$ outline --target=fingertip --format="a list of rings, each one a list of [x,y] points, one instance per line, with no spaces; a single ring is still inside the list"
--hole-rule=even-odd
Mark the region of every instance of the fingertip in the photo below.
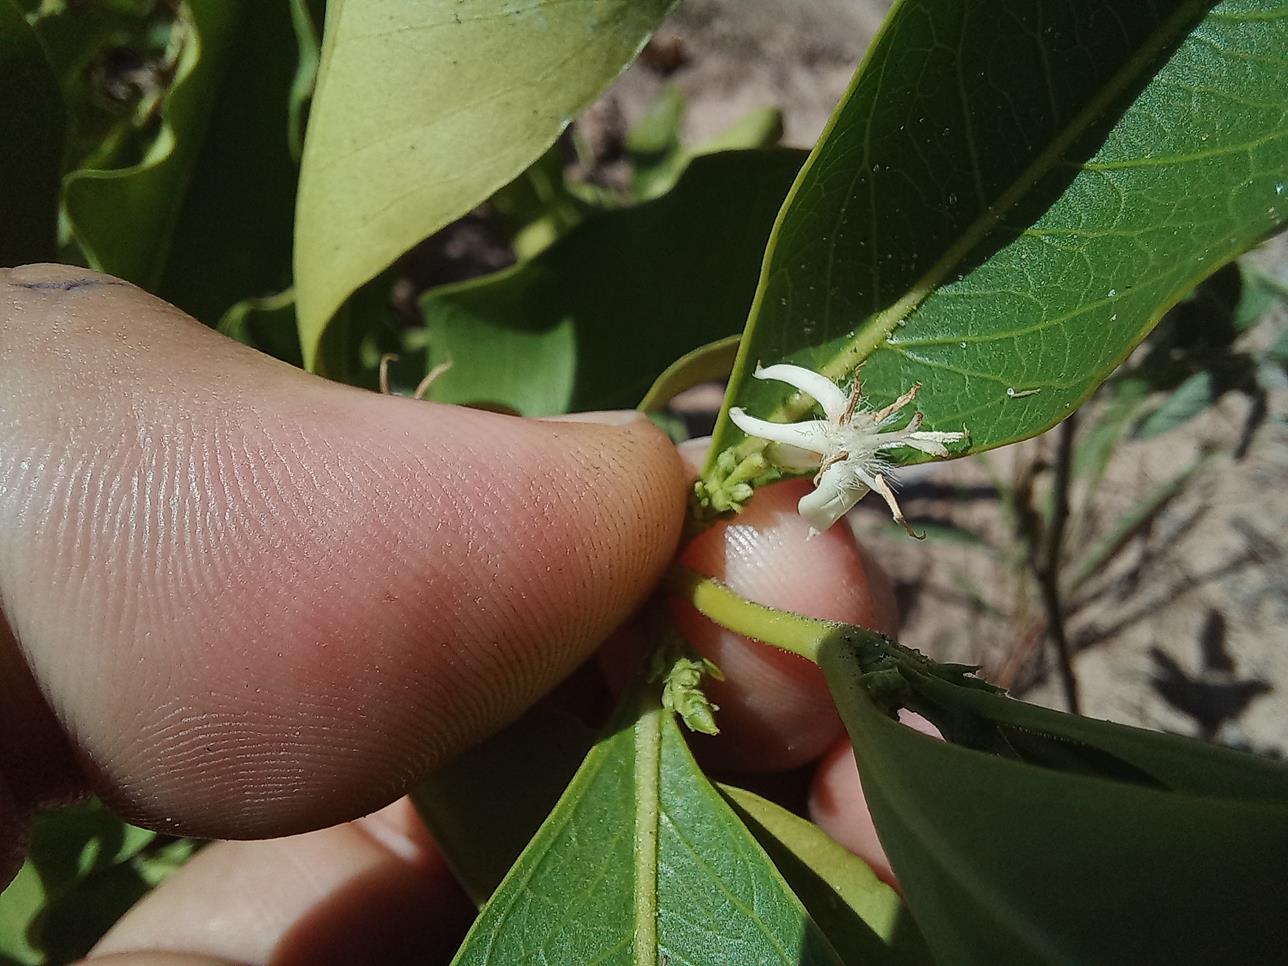
[[[367,962],[446,962],[464,935],[475,910],[454,879],[427,832],[412,829],[413,812],[401,802],[379,815],[317,832],[258,843],[227,842],[210,844],[118,921],[92,952],[90,962],[133,961],[133,957],[183,956],[175,962],[223,961],[297,966]]]
[[[1,275],[0,395],[11,401],[0,422],[0,484],[28,496],[0,506],[11,553],[0,556],[0,594],[22,651],[12,650],[77,755],[72,774],[140,824],[215,838],[264,837],[325,827],[370,811],[398,797],[427,769],[506,723],[573,669],[650,593],[675,552],[686,500],[684,469],[665,435],[635,413],[561,422],[534,421],[364,392],[299,372],[237,345],[127,283],[81,269],[37,265]],[[18,776],[26,761],[56,758],[54,743],[24,715],[16,735],[0,739],[0,770]]]
[[[594,411],[576,412],[543,417],[541,421],[548,422],[561,422],[582,423],[614,427],[628,427],[634,424],[646,423],[652,425],[643,412],[636,410],[600,410]]]
[[[797,515],[796,504],[810,483],[797,480],[761,488],[740,515],[718,523],[691,541],[679,558],[688,567],[721,580],[742,596],[760,603],[816,617],[878,627],[889,625],[892,594],[881,584],[885,575],[870,568],[848,529],[840,525],[810,540],[809,526]],[[786,770],[819,757],[843,731],[821,671],[810,662],[720,628],[685,603],[674,604],[675,621],[686,638],[725,672],[726,682],[710,682],[705,688],[720,708],[717,720],[722,735],[698,745],[712,762],[735,771]]]
[[[683,465],[687,478],[691,480],[696,479],[700,474],[711,445],[711,437],[697,437],[679,443],[676,450]]]
[[[219,957],[160,951],[134,951],[129,953],[92,956],[88,959],[78,961],[76,966],[91,963],[95,966],[244,966],[236,961]]]

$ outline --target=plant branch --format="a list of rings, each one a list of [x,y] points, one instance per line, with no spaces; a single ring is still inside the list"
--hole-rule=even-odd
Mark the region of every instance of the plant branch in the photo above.
[[[666,575],[665,586],[673,593],[692,604],[699,612],[721,626],[740,634],[798,655],[817,664],[819,648],[825,640],[839,632],[851,630],[851,625],[817,619],[775,609],[746,600],[720,582],[684,567],[676,566]]]
[[[1055,647],[1066,706],[1071,713],[1079,713],[1078,684],[1072,662],[1072,656],[1065,625],[1059,582],[1059,574],[1065,531],[1069,513],[1069,496],[1074,438],[1077,427],[1076,414],[1072,414],[1062,423],[1059,431],[1052,507],[1044,550],[1044,559],[1039,563],[1035,562],[1035,570],[1047,619],[1048,631]]]
[[[928,718],[952,741],[957,730],[951,711],[936,699],[927,701],[922,689],[910,682],[937,679],[942,683],[998,694],[1002,690],[974,677],[977,666],[939,663],[877,632],[856,625],[813,618],[760,605],[743,598],[718,581],[677,565],[668,573],[663,586],[692,604],[699,612],[725,628],[806,658],[821,667],[834,696],[853,687],[866,688],[871,698],[892,718],[899,708],[908,708]]]

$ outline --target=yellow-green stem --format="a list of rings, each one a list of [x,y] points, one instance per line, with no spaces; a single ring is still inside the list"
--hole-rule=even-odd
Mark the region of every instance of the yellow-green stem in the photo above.
[[[819,651],[824,642],[839,636],[870,635],[875,642],[886,643],[880,635],[848,624],[812,618],[758,604],[741,597],[721,582],[684,567],[675,566],[668,574],[666,584],[670,591],[690,603],[702,614],[721,626],[743,635],[801,656],[814,663],[819,663]]]

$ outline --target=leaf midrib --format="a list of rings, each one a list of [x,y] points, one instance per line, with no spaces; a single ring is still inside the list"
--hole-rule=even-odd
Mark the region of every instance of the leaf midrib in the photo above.
[[[656,964],[658,959],[657,912],[660,771],[661,765],[661,708],[653,701],[648,701],[642,711],[636,726],[634,739],[635,845],[634,961],[637,965]]]

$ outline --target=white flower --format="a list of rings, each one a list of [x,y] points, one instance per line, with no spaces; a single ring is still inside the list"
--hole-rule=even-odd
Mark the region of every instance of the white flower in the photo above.
[[[729,417],[745,434],[778,443],[771,457],[786,468],[803,469],[817,467],[814,490],[799,501],[798,510],[811,527],[811,535],[828,529],[857,503],[869,490],[875,490],[887,503],[895,519],[911,536],[920,537],[905,519],[886,478],[893,466],[882,452],[899,447],[909,447],[934,456],[948,457],[945,444],[967,439],[967,433],[920,431],[924,415],[917,411],[902,430],[881,429],[916,397],[921,385],[916,384],[887,407],[874,411],[862,405],[858,376],[848,397],[836,384],[820,373],[788,363],[755,369],[756,378],[783,381],[817,400],[827,418],[790,423],[773,423],[750,416],[741,407],[730,408]]]

